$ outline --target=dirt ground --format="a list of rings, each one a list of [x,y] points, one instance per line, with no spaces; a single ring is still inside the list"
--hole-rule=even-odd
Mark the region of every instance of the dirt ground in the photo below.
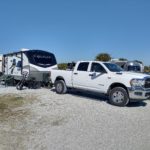
[[[25,89],[21,91],[16,90],[15,87],[0,87],[0,150],[113,150],[111,149],[120,150],[150,150],[150,100],[131,104],[126,107],[117,107],[110,105],[104,101],[106,99],[98,95],[86,94],[75,92],[71,92],[64,95],[57,95],[54,90],[46,89]]]

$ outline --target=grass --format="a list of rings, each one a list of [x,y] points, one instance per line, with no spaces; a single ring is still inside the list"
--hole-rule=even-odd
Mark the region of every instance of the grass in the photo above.
[[[24,103],[24,97],[18,96],[19,95],[15,95],[9,94],[11,95],[4,95],[0,96],[0,112],[2,112],[6,109],[10,109],[22,106]]]
[[[23,115],[28,114],[27,110],[26,110],[22,107],[26,104],[34,102],[32,101],[36,99],[34,96],[29,96],[29,95],[24,97],[16,94],[8,94],[6,95],[0,95],[0,121],[4,120],[11,116],[14,117]],[[17,109],[18,108],[20,109]]]

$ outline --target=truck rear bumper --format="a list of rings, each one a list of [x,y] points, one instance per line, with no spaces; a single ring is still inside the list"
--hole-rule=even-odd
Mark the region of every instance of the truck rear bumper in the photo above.
[[[145,100],[149,98],[150,98],[150,89],[145,89],[141,87],[142,88],[134,88],[130,87],[129,89],[128,87],[128,90],[130,101],[136,101]]]

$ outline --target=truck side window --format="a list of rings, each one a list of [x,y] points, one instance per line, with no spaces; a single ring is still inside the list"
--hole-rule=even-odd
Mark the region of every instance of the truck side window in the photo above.
[[[80,71],[87,71],[89,63],[90,62],[81,62],[78,67],[77,70]]]
[[[91,72],[106,72],[106,70],[98,63],[92,63],[91,70]]]

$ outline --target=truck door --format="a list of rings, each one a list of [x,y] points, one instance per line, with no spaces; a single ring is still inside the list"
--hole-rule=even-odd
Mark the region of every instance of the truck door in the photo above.
[[[73,73],[73,87],[77,88],[81,88],[85,89],[89,87],[86,86],[88,86],[88,82],[87,84],[88,80],[89,76],[88,77],[89,73],[88,70],[89,66],[89,62],[81,62]]]
[[[101,64],[96,62],[93,62],[91,65],[90,72],[88,74],[88,82],[87,80],[90,89],[94,91],[106,92],[106,88],[108,87],[106,87],[108,80],[108,76],[107,72]]]

